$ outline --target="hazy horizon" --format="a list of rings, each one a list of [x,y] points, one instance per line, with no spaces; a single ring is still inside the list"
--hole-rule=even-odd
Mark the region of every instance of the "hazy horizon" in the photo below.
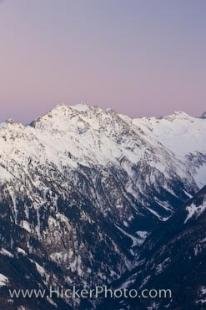
[[[183,111],[194,116],[199,116],[205,111],[206,93],[206,38],[205,34],[206,24],[206,2],[201,0],[196,1],[188,0],[158,0],[153,2],[138,0],[106,0],[101,2],[96,0],[63,0],[59,1],[51,0],[5,0],[0,2],[0,105],[0,122],[10,118],[24,123],[28,123],[37,117],[46,113],[56,105],[62,102],[69,105],[73,105],[84,102],[90,105],[97,105],[104,108],[111,108],[118,112],[134,117],[167,115],[177,111]]]

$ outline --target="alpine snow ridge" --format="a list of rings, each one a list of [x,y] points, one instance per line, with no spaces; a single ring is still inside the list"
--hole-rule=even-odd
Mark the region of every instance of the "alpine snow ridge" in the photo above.
[[[149,118],[133,119],[110,110],[84,105],[70,106],[60,105],[27,126],[10,120],[0,125],[0,272],[7,280],[0,289],[3,297],[0,301],[5,309],[10,309],[10,300],[8,296],[8,289],[34,287],[49,289],[49,285],[70,286],[77,283],[80,287],[92,287],[99,284],[109,284],[134,268],[144,242],[161,223],[166,223],[179,209],[190,198],[205,184],[206,176],[206,147],[205,142],[206,122],[204,118],[193,118],[182,112],[163,118]],[[31,309],[59,308],[68,307],[80,309],[93,309],[95,301],[75,300],[68,299],[46,300],[17,299],[12,301],[15,306],[24,306]]]

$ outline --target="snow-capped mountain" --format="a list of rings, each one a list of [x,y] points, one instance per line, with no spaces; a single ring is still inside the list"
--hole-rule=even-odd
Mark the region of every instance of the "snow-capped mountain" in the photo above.
[[[172,115],[162,118],[145,118],[132,120],[135,124],[140,126],[147,131],[148,136],[154,137],[170,150],[175,153],[176,157],[185,163],[191,170],[198,185],[201,187],[205,185],[206,175],[206,144],[205,140],[206,124],[204,114],[199,118],[192,117],[183,112],[177,112]]]
[[[204,147],[204,141],[206,122],[201,118],[193,118],[181,113],[161,119],[134,119],[118,114],[111,110],[103,110],[97,107],[90,107],[86,105],[68,106],[60,105],[46,115],[25,126],[10,120],[0,125],[0,218],[1,222],[0,237],[0,258],[3,262],[0,266],[0,273],[9,280],[3,288],[6,297],[6,288],[27,287],[28,282],[39,287],[48,287],[51,283],[66,286],[77,283],[82,287],[86,285],[91,287],[95,284],[110,283],[134,267],[141,247],[144,241],[160,222],[166,222],[178,209],[186,201],[197,192],[204,179],[206,151]],[[85,309],[85,301],[71,300],[43,301],[39,300],[38,309],[61,307],[65,304]],[[31,301],[12,301],[28,305],[30,309],[36,308]],[[6,298],[2,302],[5,307],[10,308]],[[12,273],[8,271],[11,265],[16,267]]]

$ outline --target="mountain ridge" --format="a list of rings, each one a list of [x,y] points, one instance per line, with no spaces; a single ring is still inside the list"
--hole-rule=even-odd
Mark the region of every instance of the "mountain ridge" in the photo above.
[[[8,272],[8,268],[0,267],[0,272],[10,280],[10,287],[25,287],[27,280],[31,275],[29,269],[32,263],[34,282],[38,278],[37,285],[48,287],[52,281],[57,285],[67,286],[72,283],[91,287],[95,284],[109,284],[134,267],[142,245],[156,227],[161,223],[166,223],[188,199],[198,191],[201,182],[197,182],[200,170],[204,179],[205,156],[204,147],[195,142],[196,133],[205,139],[205,120],[193,119],[180,115],[167,119],[144,119],[136,120],[119,114],[109,109],[79,105],[75,108],[59,106],[27,126],[11,121],[4,123],[0,126],[0,218],[2,225],[0,232],[0,256],[6,265],[5,253],[11,253],[9,260],[18,265],[24,278],[21,283]],[[190,131],[191,142],[186,150],[182,157],[178,152],[172,135],[175,131],[178,127],[178,140]],[[62,300],[70,306],[84,307],[82,300]],[[165,139],[165,129],[169,130],[170,145]],[[22,254],[27,267],[21,269]]]

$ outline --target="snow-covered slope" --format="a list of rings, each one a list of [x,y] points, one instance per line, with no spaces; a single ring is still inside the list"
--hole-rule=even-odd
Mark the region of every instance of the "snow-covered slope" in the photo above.
[[[139,249],[146,238],[159,222],[166,222],[179,207],[199,189],[193,176],[197,164],[193,157],[188,166],[190,152],[183,156],[172,146],[164,144],[161,135],[154,134],[156,129],[151,129],[151,121],[145,119],[133,120],[126,116],[120,115],[111,110],[103,110],[97,107],[90,107],[86,105],[68,106],[62,105],[26,126],[10,121],[0,124],[0,224],[0,257],[5,262],[5,250],[13,255],[16,265],[21,266],[22,254],[27,267],[22,272],[23,282],[20,283],[18,278],[11,278],[0,265],[0,273],[6,275],[11,286],[24,286],[30,273],[31,262],[35,273],[34,280],[40,276],[39,284],[47,286],[51,283],[66,285],[70,283],[91,286],[98,283],[109,283],[134,266]],[[195,145],[196,152],[203,153],[202,148]],[[200,127],[202,141],[205,134]],[[39,274],[39,270],[45,270],[43,275]]]
[[[99,108],[81,105],[71,107],[65,106],[58,106],[48,114],[33,122],[31,126],[25,126],[10,121],[0,125],[0,163],[1,169],[0,173],[2,181],[10,179],[14,177],[17,164],[21,166],[20,169],[28,172],[30,166],[37,166],[51,163],[56,165],[59,169],[64,169],[65,166],[75,168],[80,164],[88,166],[93,165],[104,165],[115,164],[124,166],[124,169],[131,170],[131,165],[136,164],[142,160],[146,160],[149,165],[163,173],[169,175],[173,169],[182,177],[189,177],[188,172],[183,163],[173,156],[173,152],[179,156],[180,143],[177,138],[182,127],[189,126],[182,121],[179,128],[179,119],[176,127],[176,119],[174,126],[174,134],[170,133],[170,136],[166,133],[164,124],[160,129],[156,128],[156,121],[148,119],[134,120],[130,120],[127,116],[125,119],[121,116],[110,110],[105,111]],[[191,124],[192,135],[196,135],[196,130],[200,131],[191,152],[188,145],[183,155],[196,152],[204,152],[204,134],[201,122],[206,123],[202,119],[199,125],[198,121],[195,129]],[[148,135],[148,128],[154,132]],[[165,119],[166,124],[171,122]],[[168,136],[169,143],[165,137]],[[196,142],[199,138],[199,144]],[[148,123],[147,127],[144,125]],[[158,142],[161,141],[163,145]]]
[[[35,121],[29,127],[9,121],[1,125],[0,130],[0,181],[3,187],[7,183],[8,190],[12,196],[14,207],[15,201],[13,183],[15,183],[18,190],[33,196],[34,190],[46,192],[50,190],[50,186],[47,185],[52,178],[59,182],[61,174],[65,179],[62,186],[71,184],[76,178],[67,178],[68,175],[87,168],[98,169],[104,177],[109,172],[102,174],[105,169],[111,172],[111,167],[124,174],[124,187],[127,194],[144,203],[146,202],[141,196],[147,194],[161,182],[160,187],[174,195],[180,197],[174,190],[174,183],[180,182],[186,195],[195,190],[196,186],[190,171],[191,167],[187,167],[184,162],[175,157],[173,152],[158,141],[155,137],[150,135],[137,126],[137,122],[125,119],[111,110],[103,110],[99,108],[82,105],[72,107],[64,106],[58,106],[49,113]],[[122,209],[126,208],[125,204],[121,198],[112,200],[112,204]],[[167,218],[158,214],[157,207],[148,206],[147,210],[160,219]],[[160,203],[156,197],[156,202],[161,205],[166,215],[170,209],[167,201]],[[130,206],[136,203],[130,201]],[[43,181],[42,174],[47,181]],[[37,202],[42,199],[36,197]],[[94,176],[91,182],[95,182]]]
[[[206,129],[206,119],[203,117],[198,118],[192,117],[183,112],[176,112],[168,117],[158,118],[153,117],[151,118],[145,118],[132,120],[134,124],[140,127],[147,132],[148,136],[156,138],[159,141],[166,147],[172,151],[179,159],[186,163],[188,167],[193,170],[194,175],[197,182],[200,187],[204,186],[206,178],[206,135],[205,137]]]

